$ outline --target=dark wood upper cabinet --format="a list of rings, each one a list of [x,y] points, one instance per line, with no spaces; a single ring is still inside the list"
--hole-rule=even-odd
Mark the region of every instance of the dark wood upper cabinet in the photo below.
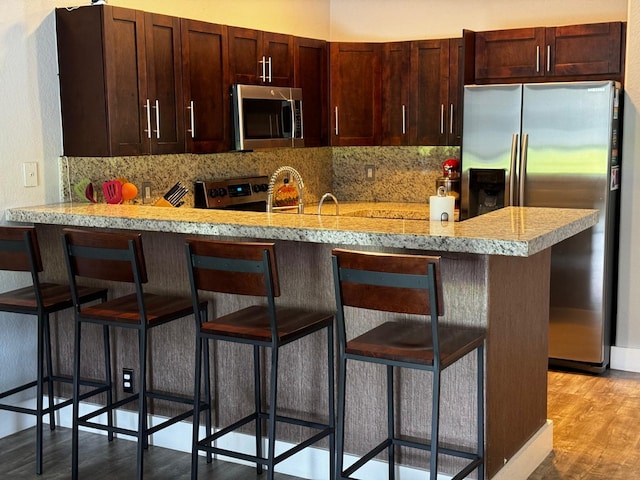
[[[305,146],[310,147],[324,146],[328,145],[328,110],[327,101],[328,71],[327,42],[320,40],[296,37],[294,43],[294,87],[302,88],[303,96],[303,130]]]
[[[547,56],[546,64],[548,72],[552,75],[561,76],[607,74],[621,74],[623,70],[622,62],[623,52],[622,46],[624,42],[622,33],[623,29],[621,22],[604,23],[555,27],[546,28]]]
[[[228,27],[229,45],[229,61],[231,69],[232,83],[249,84],[263,84],[281,86],[291,86],[293,78],[293,63],[294,37],[290,35],[267,32],[238,27]]]
[[[182,19],[181,30],[182,41],[183,81],[184,94],[183,109],[185,113],[187,151],[195,153],[230,151],[228,72],[226,26],[186,19]]]
[[[490,83],[514,81],[559,81],[601,79],[607,78],[622,81],[624,58],[624,23],[620,22],[577,25],[554,27],[543,27],[477,32],[466,32],[466,35],[474,35],[475,51],[466,53],[474,55],[475,75],[474,81],[478,83]]]
[[[382,102],[381,106],[382,130],[382,145],[406,145],[410,143],[409,134],[409,115],[413,114],[410,102],[410,91],[411,87],[410,74],[411,42],[391,42],[383,45],[382,54]]]
[[[184,118],[181,103],[182,98],[179,18],[108,6],[88,6],[69,11],[63,8],[56,10],[64,154],[78,156],[118,156],[151,153],[175,153],[184,151]]]
[[[381,44],[373,43],[359,43],[337,42],[330,45],[330,56],[331,112],[331,144],[344,146],[359,145],[380,145],[381,133],[381,69],[380,54]]]

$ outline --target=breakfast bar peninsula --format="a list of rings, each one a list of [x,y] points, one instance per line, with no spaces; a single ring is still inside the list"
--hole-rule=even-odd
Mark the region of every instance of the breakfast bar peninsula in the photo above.
[[[547,421],[547,373],[550,255],[552,246],[597,224],[597,210],[508,207],[461,222],[430,222],[421,220],[374,218],[348,216],[265,213],[126,205],[84,204],[61,204],[7,209],[6,221],[36,224],[45,260],[45,280],[66,280],[60,235],[63,227],[142,231],[150,278],[148,290],[189,293],[183,240],[189,236],[242,240],[268,240],[276,243],[282,294],[280,303],[335,310],[330,257],[332,247],[391,252],[426,253],[441,256],[445,308],[444,323],[479,326],[487,329],[485,368],[485,441],[487,478],[526,478],[525,468],[540,462],[552,447],[551,427]],[[386,429],[384,384],[385,374],[383,367],[356,365],[348,371],[352,378],[367,378],[361,385],[377,385],[370,391],[360,393],[359,400],[348,399],[347,411],[354,412],[347,420],[346,452],[364,453]],[[453,387],[443,389],[441,439],[446,444],[475,445],[475,367],[472,357],[445,371],[445,382]],[[281,383],[296,386],[279,392],[279,402],[285,410],[304,413],[326,413],[325,395],[317,391],[311,378],[326,375],[321,338],[312,337],[282,354],[282,365],[294,364],[306,381]],[[224,405],[219,412],[214,408],[216,424],[224,424],[251,402],[252,389],[238,386],[239,378],[249,377],[242,367],[245,352],[221,344],[212,354],[215,369],[226,373],[214,378],[215,405]],[[397,431],[412,437],[427,437],[429,430],[430,381],[422,373],[404,373],[396,378],[396,398],[403,415],[398,421]],[[184,372],[193,372],[195,326],[187,319],[177,324],[169,335],[152,339],[154,358],[166,358],[167,365],[160,360],[151,367],[159,374],[174,371],[168,365],[185,364]],[[59,362],[64,368],[68,361],[72,335],[68,322],[59,322]],[[188,393],[193,390],[193,375],[186,374],[167,379],[172,390]],[[405,454],[397,460],[411,469],[424,469],[428,462],[425,454]],[[217,314],[239,307],[229,299],[217,297],[212,304]],[[126,354],[114,358],[114,371],[119,373],[128,361]],[[280,433],[297,440],[295,431]],[[441,462],[445,471],[456,466]],[[161,406],[153,414],[164,415]],[[363,427],[374,422],[374,429]],[[123,344],[130,339],[115,339]]]

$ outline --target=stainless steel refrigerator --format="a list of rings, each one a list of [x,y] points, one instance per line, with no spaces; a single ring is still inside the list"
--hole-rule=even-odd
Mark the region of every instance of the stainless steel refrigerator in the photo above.
[[[593,228],[552,247],[549,340],[549,364],[600,373],[608,366],[616,307],[617,248],[620,172],[619,143],[620,85],[612,81],[472,86],[465,86],[463,120],[461,218],[465,219],[509,205],[599,209],[599,222]]]

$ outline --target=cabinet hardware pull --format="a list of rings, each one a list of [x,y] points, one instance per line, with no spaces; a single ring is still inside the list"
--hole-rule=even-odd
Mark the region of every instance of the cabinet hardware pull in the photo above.
[[[151,131],[151,119],[150,104],[150,100],[146,98],[146,104],[145,102],[144,108],[146,109],[147,121],[147,129],[143,130],[148,133],[147,134],[148,138],[150,139],[152,134]]]
[[[262,56],[262,60],[259,61],[259,64],[261,64],[262,70],[262,74],[260,77],[260,78],[264,83],[266,80],[266,57],[264,56]]]
[[[334,131],[336,136],[340,135],[339,134],[339,129],[338,124],[339,120],[338,111],[338,106],[336,106],[335,109],[335,127]]]
[[[444,112],[445,108],[444,104],[441,104],[441,109],[440,128],[440,134],[444,134]]]
[[[272,57],[268,57],[268,82],[272,82]]]
[[[550,45],[547,45],[547,60],[546,58],[547,64],[547,72],[550,72],[550,55],[551,57]]]
[[[160,116],[159,101],[157,98],[155,101],[155,105],[156,127],[156,138],[160,140]]]
[[[190,130],[188,130],[191,134],[191,138],[195,138],[195,118],[194,105],[194,101],[192,100],[191,99],[190,104],[187,108],[190,112],[190,122],[191,126]]]
[[[540,47],[538,46],[536,46],[536,72],[540,72]]]
[[[402,108],[402,133],[403,135],[406,134],[406,107],[403,103]]]
[[[454,104],[452,103],[451,102],[450,106],[449,129],[449,133],[452,134],[453,134],[454,119]]]

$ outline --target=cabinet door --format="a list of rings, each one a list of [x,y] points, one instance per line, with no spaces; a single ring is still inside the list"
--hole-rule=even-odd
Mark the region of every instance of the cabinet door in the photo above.
[[[182,19],[181,29],[182,45],[184,102],[186,142],[188,152],[200,153],[228,151],[230,147],[229,116],[229,103],[227,69],[227,47],[226,27],[194,20]]]
[[[262,74],[262,64],[258,65],[259,57],[261,58],[260,32],[256,30],[236,27],[228,27],[229,55],[229,63],[232,83],[247,84],[260,84],[258,76]]]
[[[341,43],[331,43],[330,50],[331,90],[332,126],[331,137],[332,145],[380,145],[381,120],[380,115],[381,80],[379,44],[361,43]]]
[[[328,80],[327,43],[324,41],[297,37],[294,41],[294,87],[302,88],[303,98],[303,122],[305,147],[325,146],[328,144],[327,86]]]
[[[183,98],[182,87],[182,64],[180,34],[180,22],[179,18],[156,14],[145,13],[147,76],[148,89],[147,93],[151,114],[151,119],[150,152],[156,154],[180,153],[185,151]]]
[[[393,42],[383,45],[382,74],[382,145],[405,145],[409,143],[408,115],[410,106],[409,97],[410,81],[409,83],[410,68],[411,46],[410,42]]]
[[[294,49],[293,42],[293,37],[289,35],[266,32],[262,32],[262,54],[264,58],[259,58],[258,62],[265,61],[265,78],[262,83],[280,86],[290,87],[293,83],[293,53]]]
[[[475,69],[475,81],[507,79],[522,77],[544,76],[544,59],[545,31],[544,27],[507,30],[476,32]]]
[[[449,39],[449,106],[447,123],[448,127],[448,138],[447,145],[461,145],[462,131],[462,110],[463,104],[464,82],[463,76],[464,70],[464,65],[463,42],[462,38]]]
[[[103,127],[107,130],[110,144],[109,154],[113,156],[138,155],[149,152],[150,122],[146,121],[151,113],[147,108],[147,87],[146,54],[144,23],[144,13],[139,11],[114,7],[104,7],[104,74],[106,78],[106,90],[108,110],[107,124]]]
[[[546,29],[547,54],[546,67],[548,74],[558,76],[593,75],[602,74],[620,74],[622,70],[622,22],[605,23],[552,27]]]
[[[428,40],[412,42],[411,66],[412,76],[413,107],[411,116],[412,136],[412,144],[419,145],[447,145],[449,123],[448,119],[450,110],[449,95],[449,40],[444,40]]]

